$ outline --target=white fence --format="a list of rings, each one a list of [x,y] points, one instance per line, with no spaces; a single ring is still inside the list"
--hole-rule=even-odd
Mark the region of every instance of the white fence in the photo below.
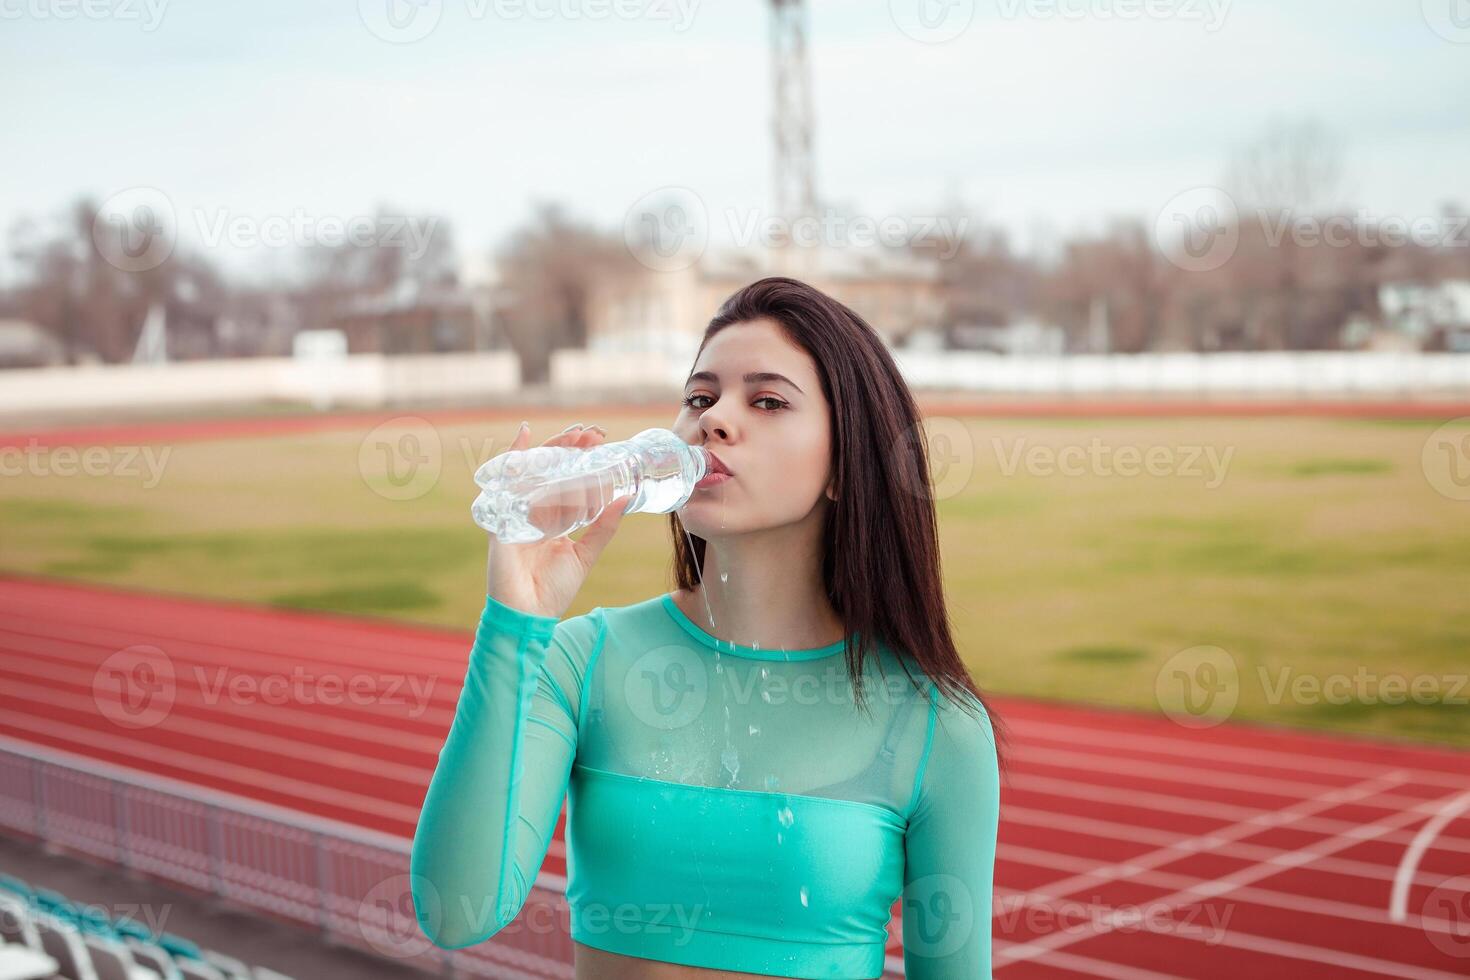
[[[512,352],[497,351],[430,355],[355,354],[338,359],[255,358],[176,362],[158,365],[104,365],[0,370],[0,412],[102,409],[128,407],[298,401],[325,407],[336,405],[373,406],[455,399],[471,400],[488,395],[515,391],[520,385],[519,361]]]
[[[1043,356],[1015,356],[983,352],[898,349],[892,353],[912,388],[996,394],[1226,397],[1230,396],[1321,397],[1421,397],[1470,396],[1470,354],[1394,352],[1309,352],[1171,353]],[[691,368],[690,359],[659,352],[638,353],[562,350],[552,357],[553,385],[571,390],[634,388],[678,389]]]
[[[913,388],[1002,394],[1230,397],[1470,397],[1470,353],[1329,352],[1173,353],[1036,357],[973,352],[895,349],[895,357]],[[515,393],[520,387],[519,364],[513,352],[492,352],[397,356],[358,353],[338,360],[281,358],[183,362],[145,366],[118,365],[0,371],[0,413],[281,401],[307,402],[323,408],[335,405],[372,406],[450,401],[471,402]],[[570,399],[623,392],[677,391],[690,369],[690,359],[675,354],[560,350],[551,357],[551,385]]]
[[[1470,394],[1470,354],[1398,352],[1295,352],[1165,353],[1029,357],[965,351],[894,351],[895,357],[911,385],[917,388],[939,388],[1001,393],[1148,395],[1251,395],[1297,397],[1405,397]]]

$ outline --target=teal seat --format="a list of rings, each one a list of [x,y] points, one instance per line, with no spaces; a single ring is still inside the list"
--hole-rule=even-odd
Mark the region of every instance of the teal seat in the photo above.
[[[170,932],[162,932],[155,941],[157,945],[161,947],[174,956],[183,956],[198,960],[203,961],[202,951],[196,943]]]

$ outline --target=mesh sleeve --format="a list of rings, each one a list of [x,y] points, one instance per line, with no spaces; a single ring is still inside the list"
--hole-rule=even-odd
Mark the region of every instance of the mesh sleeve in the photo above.
[[[905,971],[909,980],[970,980],[991,975],[992,890],[999,809],[999,773],[993,731],[982,705],[972,699],[978,718],[968,714],[934,691],[936,704],[932,712],[928,755],[917,777],[916,798],[906,834],[902,927]]]
[[[519,611],[487,595],[451,726],[426,793],[411,847],[410,886],[419,926],[436,945],[450,950],[485,941],[512,921],[523,906],[545,858],[565,796],[577,742],[577,714],[583,682],[602,633],[599,610],[563,621]]]

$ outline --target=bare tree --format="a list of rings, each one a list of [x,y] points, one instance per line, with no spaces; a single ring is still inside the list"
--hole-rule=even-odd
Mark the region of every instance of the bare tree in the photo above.
[[[503,283],[502,327],[521,360],[523,379],[539,383],[549,377],[550,353],[557,348],[587,346],[590,290],[598,277],[632,267],[633,258],[621,240],[567,214],[560,204],[542,202],[534,206],[531,219],[511,234],[495,254]]]

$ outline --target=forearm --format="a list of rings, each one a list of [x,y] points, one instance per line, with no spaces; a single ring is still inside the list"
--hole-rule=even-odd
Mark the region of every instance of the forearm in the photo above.
[[[537,841],[537,826],[547,818],[541,811],[547,793],[564,789],[568,753],[562,740],[549,731],[528,738],[529,721],[539,677],[557,620],[510,609],[487,596],[454,716],[424,800],[411,851],[411,887],[421,928],[438,946],[456,948],[485,940],[509,923],[524,904],[547,841]],[[528,757],[535,755],[531,800],[524,791]]]

